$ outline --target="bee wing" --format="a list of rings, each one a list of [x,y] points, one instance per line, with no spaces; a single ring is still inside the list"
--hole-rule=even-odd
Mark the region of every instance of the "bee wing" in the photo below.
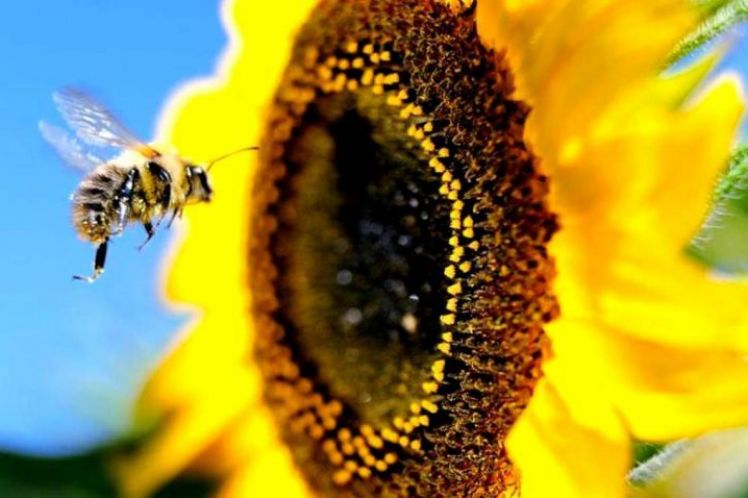
[[[67,163],[85,172],[90,171],[103,162],[100,158],[85,150],[81,143],[65,131],[53,125],[40,120],[39,125],[39,129],[43,137],[54,149],[61,158]]]
[[[53,99],[63,117],[75,131],[78,138],[91,145],[102,147],[112,147],[135,150],[148,157],[156,157],[159,153],[142,142],[131,132],[105,107],[84,91],[72,88],[67,88],[53,93]]]

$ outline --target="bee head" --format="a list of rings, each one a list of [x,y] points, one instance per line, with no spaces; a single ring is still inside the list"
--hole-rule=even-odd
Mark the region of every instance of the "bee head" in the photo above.
[[[188,189],[187,200],[194,202],[210,202],[212,198],[213,190],[210,183],[207,172],[204,168],[199,166],[189,165],[187,169]]]

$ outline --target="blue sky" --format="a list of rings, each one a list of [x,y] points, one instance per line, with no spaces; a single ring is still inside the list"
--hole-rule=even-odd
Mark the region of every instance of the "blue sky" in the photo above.
[[[5,165],[0,198],[0,271],[0,315],[4,321],[0,337],[0,449],[42,454],[68,454],[113,437],[127,426],[129,409],[143,379],[187,317],[170,314],[160,306],[158,287],[159,263],[169,239],[164,231],[140,254],[134,248],[144,237],[140,230],[131,230],[111,247],[106,275],[93,286],[71,281],[71,274],[90,272],[94,249],[77,239],[69,222],[69,196],[80,178],[74,170],[64,167],[39,136],[36,125],[40,119],[61,123],[51,100],[51,91],[70,84],[90,89],[115,111],[129,127],[146,139],[152,137],[158,114],[168,95],[183,81],[210,73],[226,39],[219,23],[218,2],[165,0],[116,2],[112,0],[31,0],[4,4],[0,37],[0,59],[5,67],[0,82],[0,147]],[[748,75],[748,45],[742,38],[724,64]]]

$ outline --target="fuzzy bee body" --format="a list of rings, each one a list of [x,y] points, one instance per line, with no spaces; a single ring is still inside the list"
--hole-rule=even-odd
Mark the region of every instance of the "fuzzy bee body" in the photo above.
[[[147,237],[142,246],[149,241],[164,218],[170,215],[169,225],[182,211],[187,204],[210,201],[213,194],[206,168],[191,164],[175,154],[163,153],[137,139],[105,108],[83,92],[69,89],[55,94],[54,99],[63,116],[75,131],[79,138],[90,145],[118,148],[124,152],[110,161],[103,161],[85,151],[79,142],[60,129],[42,122],[39,127],[45,138],[67,162],[85,171],[85,175],[71,198],[73,224],[80,238],[97,245],[93,276],[73,278],[93,282],[103,273],[108,244],[111,238],[120,234],[130,222],[143,224]],[[255,147],[246,147],[239,150],[251,150]]]

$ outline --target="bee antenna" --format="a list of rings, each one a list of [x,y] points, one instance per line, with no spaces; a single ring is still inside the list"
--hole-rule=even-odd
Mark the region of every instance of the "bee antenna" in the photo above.
[[[239,153],[247,151],[259,150],[259,146],[251,146],[247,147],[244,147],[222,155],[208,162],[206,166],[206,171],[210,171],[210,170],[214,164],[230,157]]]

